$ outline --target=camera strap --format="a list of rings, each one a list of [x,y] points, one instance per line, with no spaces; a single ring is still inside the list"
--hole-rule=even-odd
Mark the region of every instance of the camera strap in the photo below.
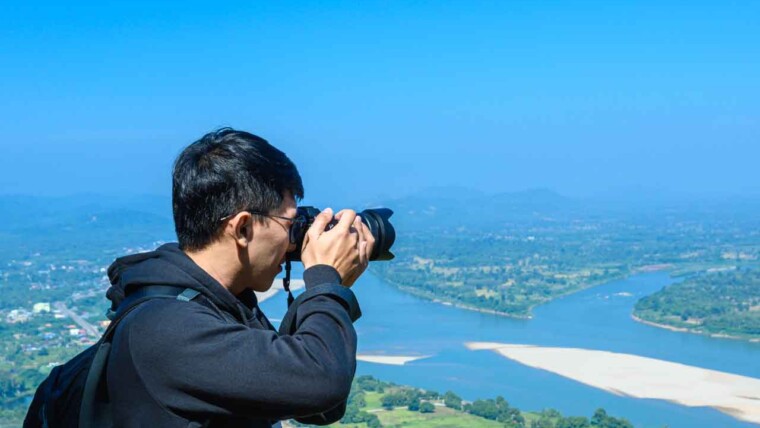
[[[284,290],[288,293],[287,302],[287,306],[290,307],[294,300],[294,298],[290,289],[290,284],[291,262],[289,259],[286,259],[285,266],[285,275],[283,279],[283,286]]]

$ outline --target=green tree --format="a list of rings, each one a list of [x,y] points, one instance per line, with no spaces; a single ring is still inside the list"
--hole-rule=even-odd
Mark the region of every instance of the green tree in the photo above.
[[[419,411],[420,407],[420,403],[421,405],[419,398],[414,398],[409,404],[407,407],[409,411]]]
[[[360,390],[353,390],[349,396],[349,401],[348,399],[349,404],[354,404],[358,408],[362,408],[366,406],[366,401],[364,392]]]
[[[599,428],[633,428],[633,425],[625,419],[619,419],[608,415],[604,409],[600,408],[597,409],[592,417],[590,424],[592,427]]]
[[[561,413],[557,410],[552,408],[543,409],[540,413],[541,416],[545,416],[547,418],[558,418],[562,417]]]
[[[420,413],[434,413],[435,411],[435,407],[432,403],[428,402],[422,402],[420,405],[419,409]]]
[[[393,396],[389,395],[384,395],[381,399],[381,404],[384,409],[388,410],[392,410],[395,406],[396,401],[395,400]]]
[[[591,426],[587,417],[562,417],[556,422],[555,428],[590,428]]]
[[[606,411],[602,408],[598,408],[595,412],[591,420],[591,425],[595,427],[606,427],[606,423],[608,418]]]
[[[530,428],[554,428],[554,424],[550,418],[543,416],[542,416],[538,418],[540,419],[533,420],[530,425]]]
[[[385,387],[390,386],[386,383],[376,379],[372,376],[368,375],[364,375],[356,378],[355,383],[360,390],[367,391],[376,391],[383,394]]]
[[[376,415],[372,414],[370,414],[368,419],[365,421],[367,424],[368,428],[380,428],[383,426],[379,419]]]
[[[452,391],[448,391],[444,394],[443,398],[445,406],[453,409],[460,410],[462,409],[462,399]]]

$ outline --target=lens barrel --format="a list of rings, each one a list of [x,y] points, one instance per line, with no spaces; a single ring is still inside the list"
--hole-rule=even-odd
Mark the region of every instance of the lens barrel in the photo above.
[[[375,240],[374,247],[369,259],[370,261],[381,260],[392,260],[395,256],[390,251],[396,237],[395,230],[389,219],[393,214],[393,210],[386,208],[377,208],[373,209],[367,209],[359,213],[362,221],[368,228],[372,234]],[[320,212],[318,208],[307,206],[297,208],[296,219],[293,227],[298,229],[294,229],[296,247],[294,251],[287,253],[286,258],[291,261],[301,261],[301,253],[305,234],[312,225],[315,218]],[[335,219],[328,224],[325,230],[330,230],[338,222]]]

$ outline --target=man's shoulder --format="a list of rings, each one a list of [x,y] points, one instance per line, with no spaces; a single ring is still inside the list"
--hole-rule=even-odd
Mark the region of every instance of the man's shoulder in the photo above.
[[[177,336],[200,324],[204,325],[229,322],[219,312],[206,304],[204,297],[198,296],[194,300],[188,301],[164,298],[156,298],[145,301],[122,321],[123,326],[119,326],[129,331],[131,336],[143,336],[166,335]]]

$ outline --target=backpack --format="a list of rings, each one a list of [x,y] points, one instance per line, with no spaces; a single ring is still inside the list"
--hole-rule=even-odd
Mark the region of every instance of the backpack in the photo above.
[[[40,428],[73,427],[88,428],[113,426],[112,417],[105,379],[105,372],[112,340],[117,326],[129,313],[145,301],[156,298],[171,298],[184,301],[190,301],[201,293],[189,288],[161,285],[151,285],[142,287],[127,295],[115,312],[109,311],[108,316],[112,321],[99,341],[62,365],[56,366],[37,389],[24,421],[24,428]]]

